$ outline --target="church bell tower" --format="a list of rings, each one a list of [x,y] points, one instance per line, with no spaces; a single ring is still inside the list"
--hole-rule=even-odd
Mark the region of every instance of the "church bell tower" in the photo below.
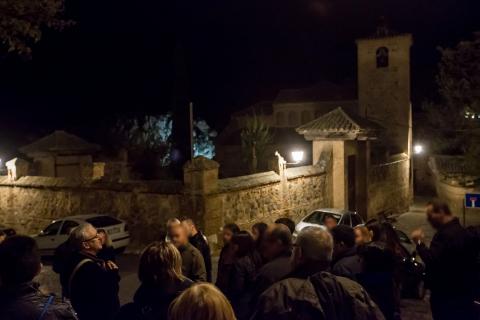
[[[359,114],[365,118],[377,122],[386,129],[387,140],[390,145],[389,149],[395,152],[403,152],[410,155],[411,151],[412,129],[410,82],[410,49],[413,43],[411,34],[391,34],[384,24],[378,28],[376,33],[373,37],[357,40],[358,82]]]

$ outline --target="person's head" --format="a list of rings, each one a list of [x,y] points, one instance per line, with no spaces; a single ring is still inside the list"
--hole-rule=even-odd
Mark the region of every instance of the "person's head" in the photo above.
[[[193,236],[198,233],[198,230],[194,222],[191,218],[185,217],[183,217],[180,219],[186,230],[187,230],[188,236]]]
[[[166,242],[153,242],[144,249],[140,258],[138,273],[139,280],[144,284],[157,285],[164,285],[167,283],[172,283],[178,280],[183,281],[184,277],[182,274],[182,260],[181,255],[177,248],[172,243]]]
[[[214,285],[206,283],[196,284],[183,292],[171,303],[169,310],[169,320],[183,320],[187,319],[192,320],[235,320],[236,318],[232,306],[225,296]]]
[[[231,243],[235,252],[236,257],[238,257],[238,258],[253,254],[253,252],[255,249],[255,242],[253,238],[249,232],[245,231],[240,231],[232,237]]]
[[[433,228],[438,229],[446,223],[453,219],[453,215],[447,203],[441,200],[436,199],[428,202],[426,209],[427,220],[431,224]]]
[[[294,221],[288,218],[284,217],[282,218],[280,218],[275,221],[276,224],[282,224],[286,226],[287,226],[291,233],[292,234],[294,233],[295,229],[295,225]]]
[[[318,264],[327,266],[332,261],[333,247],[333,240],[330,233],[322,228],[310,226],[312,227],[307,227],[301,230],[297,237],[292,256],[292,263],[294,268],[305,265],[314,264]]]
[[[346,251],[350,249],[355,246],[355,238],[354,229],[349,226],[343,225],[339,225],[330,231],[334,242],[334,251],[333,253],[335,257],[342,255]]]
[[[328,213],[325,213],[323,219],[323,223],[324,225],[329,231],[336,227],[338,223],[337,224],[337,220],[332,214]]]
[[[355,241],[356,245],[363,245],[372,241],[371,233],[370,232],[367,227],[363,225],[359,225],[354,228],[355,237]]]
[[[170,240],[177,248],[177,249],[188,244],[189,240],[188,236],[188,232],[184,225],[181,223],[177,223],[169,226],[168,231],[168,236]]]
[[[96,255],[102,248],[102,244],[101,239],[96,229],[89,223],[85,223],[78,226],[71,232],[69,241],[78,251],[82,251],[91,254]]]
[[[230,243],[233,236],[234,235],[240,231],[239,226],[234,223],[229,223],[225,225],[224,226],[222,230],[223,240],[224,245],[228,245]]]
[[[251,231],[252,231],[252,235],[254,239],[257,243],[260,243],[263,239],[266,229],[267,231],[268,226],[266,223],[260,222],[253,225]]]
[[[102,247],[110,247],[112,246],[112,242],[108,234],[105,229],[97,229],[98,234],[100,238],[102,245]]]
[[[265,236],[264,242],[262,248],[262,253],[264,257],[269,260],[273,259],[282,254],[291,250],[292,242],[292,235],[288,227],[283,224],[273,224],[268,227]]]
[[[7,238],[7,234],[2,230],[0,230],[0,244]]]
[[[36,243],[33,238],[25,236],[13,236],[8,238],[2,243],[0,245],[0,283],[5,286],[11,286],[32,281],[35,276],[41,271],[41,261],[39,251]]]

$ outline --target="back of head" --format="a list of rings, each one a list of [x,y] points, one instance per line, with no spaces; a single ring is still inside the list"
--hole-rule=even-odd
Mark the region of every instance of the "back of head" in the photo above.
[[[444,201],[439,199],[433,199],[427,203],[427,207],[431,207],[431,210],[435,213],[443,213],[449,216],[453,215],[452,214],[448,204]]]
[[[15,285],[31,281],[39,273],[41,266],[40,256],[36,242],[33,238],[25,236],[14,236],[6,239],[0,246],[0,280],[3,285]]]
[[[284,217],[285,218],[280,218],[275,221],[276,224],[282,224],[288,227],[288,228],[292,234],[294,233],[295,229],[295,225],[294,221],[288,218]]]
[[[346,247],[350,248],[354,246],[355,244],[355,238],[354,229],[349,226],[343,225],[339,225],[331,230],[331,234],[333,238],[334,243],[338,244],[343,243]]]
[[[299,234],[296,241],[296,245],[301,249],[302,253],[302,257],[304,260],[318,262],[329,262],[332,260],[333,246],[333,241],[332,237],[329,232],[319,227],[312,227],[305,227]]]
[[[195,285],[186,290],[170,305],[169,316],[169,320],[235,320],[236,318],[231,305],[227,299],[216,287],[211,284],[204,283]]]
[[[153,242],[145,248],[140,258],[138,273],[138,277],[142,283],[157,285],[171,283],[177,280],[184,280],[181,269],[182,265],[182,259],[180,253],[172,243],[164,242]]]
[[[238,233],[239,231],[240,233],[240,229],[237,224],[233,223],[229,223],[224,225],[223,229],[227,229],[231,231],[234,234]]]
[[[236,256],[238,257],[242,257],[244,256],[253,254],[253,252],[255,248],[255,242],[251,234],[246,231],[240,231],[240,232],[234,235],[231,242],[233,245],[237,246]]]

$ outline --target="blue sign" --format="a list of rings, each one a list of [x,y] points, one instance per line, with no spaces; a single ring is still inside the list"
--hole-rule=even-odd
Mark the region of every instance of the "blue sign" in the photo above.
[[[466,194],[465,197],[465,207],[468,208],[480,208],[480,194]]]

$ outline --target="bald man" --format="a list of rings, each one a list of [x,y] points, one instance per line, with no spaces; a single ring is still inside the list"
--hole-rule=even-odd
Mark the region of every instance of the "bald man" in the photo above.
[[[183,224],[179,223],[173,223],[168,226],[168,238],[180,252],[182,257],[182,274],[195,282],[202,282],[207,281],[207,276],[204,259],[203,258],[201,252],[189,243],[188,232]]]

